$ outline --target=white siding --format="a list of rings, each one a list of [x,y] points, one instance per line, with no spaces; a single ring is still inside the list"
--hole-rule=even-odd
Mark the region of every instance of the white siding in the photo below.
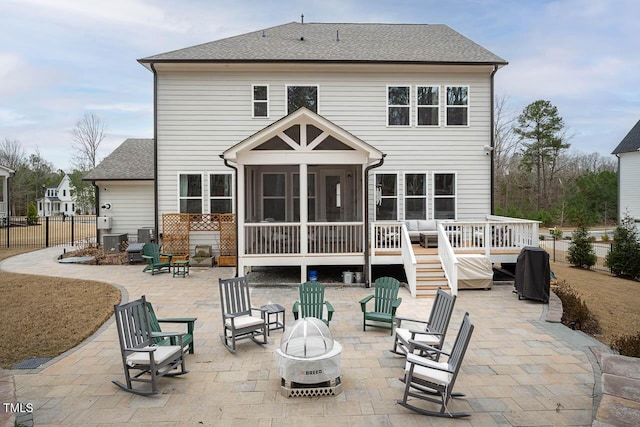
[[[100,189],[100,205],[111,204],[111,209],[100,209],[100,216],[104,216],[111,217],[112,227],[107,233],[119,234],[128,233],[129,244],[137,241],[137,230],[141,228],[154,226],[153,181],[104,181],[102,182],[96,182]]]
[[[635,219],[640,220],[640,192],[638,189],[638,183],[640,183],[640,152],[633,152],[629,153],[624,153],[619,155],[620,162],[619,181],[619,214],[621,219],[627,211]]]
[[[490,143],[490,79],[487,70],[478,73],[426,72],[374,72],[366,73],[322,71],[276,72],[160,71],[158,75],[157,113],[158,125],[158,185],[160,214],[177,211],[177,176],[178,172],[203,173],[229,170],[218,157],[222,152],[282,117],[286,114],[285,86],[293,84],[319,84],[319,114],[387,154],[384,166],[376,171],[401,171],[426,172],[430,178],[433,171],[457,171],[458,219],[479,219],[490,213],[490,156],[486,155],[483,146]],[[469,127],[444,127],[446,108],[440,108],[440,127],[386,127],[386,87],[391,84],[411,85],[411,123],[415,125],[416,85],[440,85],[442,107],[444,103],[445,85],[469,85]],[[252,118],[252,83],[269,85],[269,118]],[[208,194],[208,183],[204,182],[203,194]],[[428,201],[433,187],[429,180]],[[428,212],[433,213],[429,202]]]

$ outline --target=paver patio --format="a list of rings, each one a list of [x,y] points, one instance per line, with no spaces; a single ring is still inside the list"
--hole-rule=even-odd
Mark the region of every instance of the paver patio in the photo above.
[[[119,286],[126,301],[145,294],[160,317],[196,316],[195,341],[196,354],[186,356],[190,373],[181,377],[160,379],[162,394],[151,397],[136,396],[121,390],[111,383],[112,379],[124,379],[115,324],[111,321],[80,346],[37,369],[13,371],[18,401],[33,404],[34,425],[204,425],[227,426],[427,426],[431,425],[484,426],[564,425],[589,426],[593,421],[594,394],[599,395],[599,371],[595,356],[609,348],[583,334],[544,320],[546,306],[538,302],[518,299],[509,285],[497,285],[490,290],[460,291],[444,348],[450,348],[464,313],[468,311],[476,327],[455,390],[466,394],[466,398],[451,400],[450,410],[471,412],[471,418],[455,420],[424,417],[395,404],[402,395],[403,358],[389,352],[394,340],[385,330],[362,330],[362,317],[358,301],[372,290],[358,287],[327,286],[326,297],[336,309],[330,328],[335,339],[343,345],[342,364],[343,393],[335,397],[285,398],[280,393],[280,382],[273,352],[280,342],[282,330],[273,331],[266,346],[259,346],[248,340],[241,341],[236,355],[226,351],[218,337],[222,329],[217,281],[219,277],[233,277],[234,268],[192,268],[187,278],[173,278],[171,274],[150,275],[142,272],[143,265],[119,266],[95,266],[60,264],[54,261],[61,249],[52,248],[11,258],[0,263],[0,269],[20,273],[45,272],[49,275],[102,280]],[[252,302],[257,306],[275,302],[287,307],[287,326],[294,322],[289,310],[298,294],[295,286],[253,287]],[[433,299],[411,299],[409,292],[401,289],[400,315],[427,318]]]

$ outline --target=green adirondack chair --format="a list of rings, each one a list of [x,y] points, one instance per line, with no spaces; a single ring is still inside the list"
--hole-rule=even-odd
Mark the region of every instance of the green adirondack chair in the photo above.
[[[173,255],[169,254],[161,253],[159,247],[156,243],[146,243],[143,247],[143,254],[142,256],[148,263],[143,270],[143,272],[150,270],[153,276],[157,272],[162,272],[165,268],[168,273],[171,269],[171,263]],[[169,258],[167,261],[161,261],[162,256]]]
[[[299,285],[299,300],[294,302],[293,311],[294,319],[298,321],[298,318],[313,317],[320,319],[328,326],[332,318],[334,312],[334,308],[330,302],[324,300],[324,286],[318,282],[310,281]],[[324,308],[326,307],[327,316],[325,320],[324,315]]]
[[[399,289],[400,282],[394,278],[390,277],[382,277],[377,279],[374,284],[375,290],[373,295],[369,295],[360,301],[361,309],[363,313],[363,331],[366,330],[366,326],[376,327],[390,330],[393,336],[393,325],[395,322],[395,314],[403,299],[397,297]],[[366,306],[371,299],[374,299],[374,311],[367,311]],[[367,323],[367,321],[375,322],[377,323]],[[384,325],[386,322],[389,326]]]
[[[177,318],[157,318],[151,303],[147,301],[146,303],[149,315],[150,328],[151,328],[153,340],[155,344],[164,346],[169,345],[177,345],[175,336],[168,337],[164,335],[160,325],[162,323],[182,324],[186,325],[187,332],[182,335],[183,348],[189,351],[190,354],[194,354],[194,340],[193,342],[194,325],[197,318],[193,317]],[[163,335],[161,336],[153,336],[155,335]]]

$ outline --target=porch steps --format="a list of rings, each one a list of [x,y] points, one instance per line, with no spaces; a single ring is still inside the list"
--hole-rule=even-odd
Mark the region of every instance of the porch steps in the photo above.
[[[442,267],[441,262],[437,253],[426,254],[416,254],[416,298],[429,298],[435,296],[439,287],[446,291],[450,291],[450,289]]]

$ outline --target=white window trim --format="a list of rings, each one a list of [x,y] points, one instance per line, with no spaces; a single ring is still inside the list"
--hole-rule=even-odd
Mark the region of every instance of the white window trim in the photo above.
[[[257,119],[268,119],[270,116],[270,88],[268,84],[252,84],[251,91],[251,95],[252,101],[251,105],[252,113],[252,118]],[[267,108],[267,112],[266,116],[255,116],[255,102],[266,103]],[[254,98],[255,94],[255,87],[266,87],[267,93],[267,97],[266,101],[262,100],[257,100]]]
[[[391,128],[408,128],[412,127],[412,85],[404,83],[406,84],[389,84],[386,86],[385,97],[385,103],[386,107],[385,111],[386,115],[386,127]],[[409,95],[408,99],[409,103],[408,105],[393,105],[389,104],[389,87],[405,87],[409,88]],[[409,109],[409,113],[408,115],[409,119],[409,123],[406,125],[393,125],[389,124],[389,107],[405,107]]]
[[[268,199],[284,199],[285,203],[285,209],[284,222],[287,222],[289,216],[288,208],[288,204],[289,184],[287,174],[286,172],[277,172],[262,172],[260,175],[260,187],[261,191],[260,198],[260,213],[262,216],[263,220],[266,220],[265,216],[264,201]],[[283,196],[265,196],[264,187],[264,175],[280,175],[284,176],[285,191]]]
[[[176,212],[180,213],[180,201],[184,199],[187,200],[194,200],[199,198],[201,202],[201,213],[207,212],[203,209],[205,208],[204,203],[206,191],[205,190],[205,173],[201,172],[185,171],[178,171],[176,178],[176,195],[177,201],[176,208]],[[180,175],[201,175],[201,197],[180,197]]]
[[[288,87],[316,87],[317,95],[317,104],[316,113],[321,115],[320,95],[321,91],[320,85],[316,83],[297,83],[295,84],[286,84],[284,90],[284,97],[285,101],[284,108],[284,114],[285,116],[289,114],[288,109]]]
[[[442,118],[441,114],[442,110],[442,86],[435,84],[418,84],[415,88],[415,126],[422,128],[435,128],[442,127]],[[438,88],[438,104],[434,106],[432,105],[418,105],[418,87],[433,87]],[[437,108],[438,125],[420,125],[418,117],[420,108]]]
[[[429,219],[429,189],[428,184],[429,176],[426,171],[407,171],[402,174],[403,192],[403,217],[406,219],[407,212],[406,207],[406,199],[409,198],[413,199],[424,198],[425,202],[425,218],[421,219]],[[407,193],[406,179],[406,175],[424,175],[425,182],[424,184],[425,188],[425,192],[424,196],[408,196]]]
[[[451,198],[452,196],[448,195],[444,196],[437,196],[435,189],[435,175],[448,174],[454,175],[454,196],[453,194],[454,204],[454,218],[451,220],[457,220],[458,216],[458,192],[457,188],[458,184],[458,179],[457,172],[453,171],[433,171],[431,179],[431,193],[432,219],[435,219],[435,215],[436,211],[435,206],[435,199],[442,198]]]
[[[400,199],[399,189],[400,181],[402,174],[396,171],[381,171],[374,174],[374,178],[373,182],[374,188],[374,221],[394,221],[392,220],[379,220],[377,217],[377,211],[376,207],[377,199],[377,175],[396,175],[396,183],[395,196],[382,196],[382,199],[389,198],[389,199],[396,198],[396,220],[401,217],[399,215],[400,203],[401,197]]]
[[[235,213],[235,177],[233,173],[224,171],[226,172],[209,172],[207,175],[207,182],[206,180],[207,188],[207,196],[208,204],[207,208],[209,213],[211,213],[211,200],[224,200],[231,199],[231,213]],[[231,196],[211,196],[211,184],[210,180],[213,175],[231,175]]]
[[[444,91],[443,95],[444,99],[444,124],[446,127],[463,128],[470,126],[471,118],[471,111],[470,107],[471,101],[471,94],[470,85],[466,84],[449,84],[444,87]],[[449,106],[448,103],[447,90],[452,87],[467,87],[467,103],[466,107],[460,106]],[[467,125],[450,125],[448,122],[448,116],[447,112],[449,107],[456,108],[467,108]]]

